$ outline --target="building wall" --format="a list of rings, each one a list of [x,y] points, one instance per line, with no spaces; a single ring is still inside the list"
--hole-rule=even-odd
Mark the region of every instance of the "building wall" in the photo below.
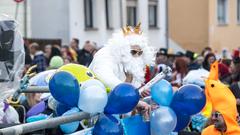
[[[32,30],[31,34],[31,38],[55,39],[62,39],[62,43],[64,44],[68,44],[69,42],[69,2],[65,0],[32,0],[28,2],[31,8],[31,30]]]
[[[76,37],[80,39],[80,45],[83,45],[84,41],[89,40],[96,41],[99,46],[103,46],[111,36],[113,32],[120,30],[122,26],[126,25],[126,13],[127,0],[113,0],[111,4],[111,8],[112,16],[109,17],[112,21],[112,28],[107,30],[106,25],[105,2],[105,0],[93,0],[94,14],[93,12],[94,28],[92,29],[85,29],[84,18],[84,0],[70,0],[69,6],[70,13],[69,11],[70,19],[70,40],[72,37]],[[165,0],[159,0],[158,5],[159,6],[158,11],[158,28],[152,29],[148,29],[148,0],[138,0],[137,3],[137,21],[142,23],[142,27],[145,34],[148,36],[150,44],[156,48],[165,47],[165,8],[164,4]]]
[[[94,11],[93,16],[95,28],[93,29],[86,29],[84,21],[84,0],[33,0],[27,1],[28,9],[27,15],[28,15],[27,21],[28,27],[28,38],[55,39],[62,39],[62,44],[68,44],[72,38],[80,38],[80,48],[86,40],[91,40],[97,42],[99,46],[103,46],[111,36],[113,32],[121,29],[121,27],[126,25],[127,19],[127,6],[128,0],[111,0],[111,5],[109,10],[111,14],[110,20],[111,18],[112,25],[111,29],[106,28],[105,0],[93,0],[94,5],[93,6]],[[148,37],[150,45],[154,46],[155,48],[166,47],[166,32],[165,11],[166,9],[165,4],[166,0],[158,0],[157,27],[155,28],[148,28],[148,4],[149,0],[135,0],[137,8],[137,22],[142,22],[142,28],[144,32]],[[11,0],[0,0],[0,13],[6,12],[12,16],[14,16],[15,10],[15,3]],[[23,21],[23,3],[20,3],[19,10],[18,20],[21,27],[21,31],[24,32]]]
[[[217,0],[209,0],[209,44],[213,49],[219,52],[223,49],[225,48],[231,51],[231,50],[240,46],[240,37],[239,39],[240,31],[240,24],[237,23],[237,0],[228,0],[228,4],[227,13],[228,11],[227,25],[219,25],[217,21]]]
[[[201,52],[201,51],[204,47],[208,46],[208,1],[213,1],[211,0],[169,0],[169,4],[168,2],[169,7],[168,12],[169,10],[169,30],[170,38],[180,45],[182,47],[185,49],[192,50],[197,52]]]

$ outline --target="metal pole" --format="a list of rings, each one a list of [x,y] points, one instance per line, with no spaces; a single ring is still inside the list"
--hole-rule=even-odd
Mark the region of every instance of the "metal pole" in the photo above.
[[[28,24],[27,19],[27,11],[28,5],[27,4],[27,0],[25,0],[24,3],[24,36],[26,39],[28,35],[27,30],[27,22]]]
[[[165,34],[166,40],[166,47],[168,50],[169,46],[169,23],[168,25],[169,21],[169,18],[168,13],[169,15],[168,10],[168,0],[165,0],[165,4],[166,8],[165,6],[166,12],[165,10],[166,15],[165,13],[166,18],[165,16],[166,22],[165,21],[166,25],[166,36]]]
[[[20,91],[20,93],[49,93],[50,91],[49,92],[49,87],[47,86],[31,86],[27,87],[27,88],[28,89]]]
[[[139,91],[140,93],[144,91],[145,90],[149,89],[150,88],[156,83],[161,80],[165,78],[167,74],[172,72],[171,68],[170,67],[166,67],[162,72],[158,74],[146,84],[143,86],[139,88]]]
[[[58,117],[45,120],[43,120],[35,122],[23,124],[6,128],[0,129],[0,135],[16,135],[28,133],[35,131],[57,127],[57,126],[62,124],[76,121],[80,121],[84,119],[88,119],[90,118],[90,114],[84,112],[80,112],[72,115],[66,116],[64,116]]]
[[[17,19],[19,6],[19,3],[16,3],[15,18],[16,21]]]

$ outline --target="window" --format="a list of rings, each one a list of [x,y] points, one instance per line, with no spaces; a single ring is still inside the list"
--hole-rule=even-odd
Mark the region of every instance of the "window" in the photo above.
[[[157,27],[157,5],[149,5],[149,20],[148,18],[149,23],[149,27]]]
[[[136,19],[137,21],[136,14],[136,7],[132,6],[128,6],[127,9],[127,25],[134,26],[136,25]]]
[[[93,28],[93,6],[92,8],[93,4],[92,6],[92,0],[84,0],[84,5],[85,19],[85,28]]]
[[[226,24],[227,22],[227,0],[218,0],[217,3],[218,1],[217,6],[217,15],[218,23],[221,24]]]
[[[112,2],[111,4],[112,0],[105,0],[105,4],[106,14],[106,25],[107,29],[109,29],[113,28],[112,23],[112,17],[111,19],[112,15]]]
[[[240,25],[240,0],[237,0],[237,21]]]

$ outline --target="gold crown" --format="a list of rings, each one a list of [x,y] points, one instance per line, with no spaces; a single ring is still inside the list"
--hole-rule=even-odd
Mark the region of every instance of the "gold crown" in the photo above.
[[[130,26],[123,27],[122,29],[124,36],[129,36],[127,35],[136,34],[141,35],[142,33],[140,26],[142,24],[140,22],[133,28]]]

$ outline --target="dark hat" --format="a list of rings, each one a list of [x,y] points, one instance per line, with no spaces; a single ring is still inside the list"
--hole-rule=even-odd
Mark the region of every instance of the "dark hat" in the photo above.
[[[187,50],[185,54],[185,56],[191,59],[192,60],[194,60],[194,52]]]
[[[167,56],[167,51],[169,51],[165,48],[160,48],[158,52],[157,51],[157,55],[163,55]]]
[[[176,54],[176,56],[180,57],[184,56],[184,53],[180,51],[179,50]]]

